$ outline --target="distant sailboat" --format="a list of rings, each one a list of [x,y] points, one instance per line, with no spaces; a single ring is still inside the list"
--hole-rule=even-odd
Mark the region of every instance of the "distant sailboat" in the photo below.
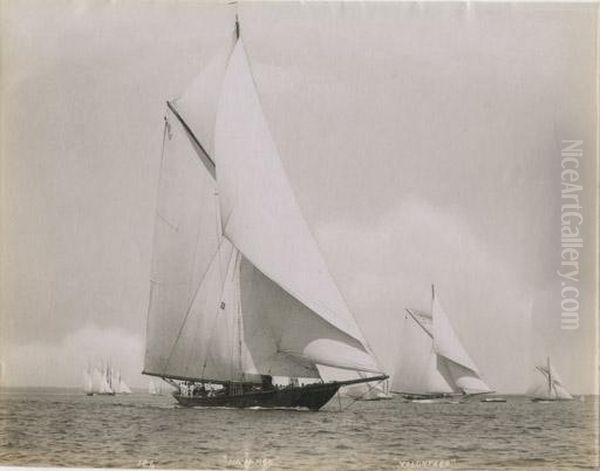
[[[121,372],[122,371],[118,371],[116,375],[113,378],[114,392],[117,394],[131,394],[132,392],[128,385],[125,382],[122,377]]]
[[[129,394],[132,392],[123,379],[120,372],[115,373],[109,362],[98,367],[93,367],[89,366],[84,372],[84,393],[89,396],[100,395]]]
[[[392,391],[401,395],[410,400],[430,402],[434,399],[440,399],[458,396],[468,396],[491,393],[491,388],[483,381],[477,368],[460,341],[438,299],[432,285],[432,303],[430,314],[406,308],[408,314],[405,318],[404,334],[398,366],[392,379]]]
[[[91,388],[85,392],[88,395],[114,395],[115,393],[112,388],[111,385],[112,380],[111,380],[109,371],[109,367],[95,367],[91,369],[90,379],[91,377]]]
[[[91,366],[88,365],[87,369],[85,371],[84,369],[83,389],[85,394],[89,396],[93,395],[94,393],[93,378],[93,372]]]
[[[545,365],[540,365],[536,366],[536,376],[533,384],[529,391],[529,395],[534,402],[543,402],[558,401],[573,400],[573,396],[568,391],[564,385],[558,374],[551,364],[549,356]]]
[[[481,399],[481,401],[479,402],[486,403],[504,403],[508,401],[505,398],[501,397],[489,397],[487,398]]]
[[[160,383],[158,384],[151,380],[148,386],[148,393],[151,395],[157,395],[159,396],[164,394],[163,391],[162,384]]]
[[[320,409],[343,385],[377,381],[388,378],[378,368],[353,317],[334,282],[299,208],[261,106],[237,20],[232,51],[226,66],[221,60],[207,65],[190,90],[175,102],[168,102],[156,217],[144,374],[163,378],[179,388],[173,395],[180,404],[188,406],[273,407],[302,407]],[[367,373],[371,376],[344,381],[291,382],[281,388],[273,383],[273,376],[320,380],[317,364]],[[217,107],[217,89],[221,92]]]

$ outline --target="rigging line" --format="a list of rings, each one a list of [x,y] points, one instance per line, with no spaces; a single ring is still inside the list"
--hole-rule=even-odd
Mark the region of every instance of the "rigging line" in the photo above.
[[[174,115],[183,128],[191,142],[198,156],[208,171],[214,179],[216,176],[216,168],[215,163],[208,153],[194,134],[191,129],[183,119],[171,101],[167,101],[167,105],[169,109]]]
[[[242,343],[243,329],[243,322],[241,304],[241,279],[237,283],[233,283],[235,302],[236,313],[238,322],[238,337],[239,359],[239,368],[242,380],[244,379]],[[236,254],[233,277],[234,279],[238,277],[240,272],[241,254],[238,250]]]
[[[352,402],[342,410],[347,410],[359,400],[366,396],[368,394],[377,386],[383,382],[385,380],[379,380],[378,382],[372,385],[370,385],[368,389],[363,394],[356,398],[353,398]]]
[[[211,325],[210,334],[206,343],[205,347],[205,351],[203,355],[204,361],[203,363],[202,374],[203,377],[207,366],[208,358],[208,352],[211,346],[211,342],[214,337],[214,333],[216,329],[217,325],[217,320],[219,316],[219,311],[221,308],[220,302],[215,308]],[[220,299],[223,297],[225,286],[224,281],[222,284],[223,287]],[[231,263],[231,258],[228,264],[228,270],[226,274],[229,273],[229,266]],[[230,330],[228,324],[227,326],[228,330]],[[233,253],[229,257],[233,257]],[[226,322],[228,319],[226,316]],[[234,248],[231,250],[235,250]]]
[[[229,323],[230,319],[228,315],[226,319],[228,331],[230,334],[230,352],[229,350],[230,358],[230,377],[233,381],[235,377],[235,369],[234,364],[236,343],[235,340],[235,310],[232,310],[231,326]],[[230,270],[232,261],[230,260],[227,271],[226,276],[226,280],[228,280],[230,275]],[[232,253],[232,259],[236,256]],[[225,308],[227,309],[227,305]]]
[[[205,361],[203,365],[203,375],[207,365],[207,361],[208,349],[212,340],[216,326],[216,320],[219,315],[219,311],[224,293],[225,287],[225,282],[229,272],[229,265],[231,262],[231,258],[227,266],[227,270],[225,274],[223,274],[222,263],[222,257],[219,252],[218,259],[219,279],[223,288],[221,294],[219,306],[217,306],[213,320],[213,324],[207,345],[207,350],[204,357]],[[215,218],[216,222],[215,226],[217,242],[220,246],[224,239],[221,213],[220,208],[218,187],[215,187],[214,196]],[[229,257],[235,256],[234,255],[235,248],[232,243],[232,252]],[[230,355],[233,359],[233,350]],[[233,341],[232,343],[232,350],[233,348]],[[228,325],[228,330],[230,330]]]
[[[155,210],[155,215],[160,219],[175,232],[179,232],[179,228],[174,224],[170,222],[167,218],[160,213],[157,208],[156,212]]]
[[[237,337],[238,359],[237,357],[239,371],[238,372],[241,380],[244,380],[243,363],[243,351],[242,347],[243,343],[243,322],[241,306],[241,291],[240,284],[241,280],[239,279],[241,259],[241,252],[236,251],[235,261],[231,275],[232,279],[232,302],[234,303],[234,307],[237,324]]]
[[[202,230],[202,224],[198,224],[195,240],[193,253],[192,258],[192,272],[190,278],[187,282],[188,288],[192,284],[194,276],[194,272],[193,270],[196,265],[196,261]],[[193,347],[188,354],[188,359],[184,363],[184,368],[187,373],[189,369],[190,364],[193,357]],[[220,240],[217,240],[217,253],[220,252],[219,248],[220,244]],[[195,294],[190,305],[190,309],[193,304],[196,294]],[[202,279],[198,288],[198,290],[201,284],[202,284],[203,280],[206,275],[203,275]],[[199,324],[196,329],[196,333],[200,326]],[[220,255],[219,257],[219,269],[220,267]]]
[[[166,115],[164,118],[163,133],[159,174],[155,203],[155,212],[158,204],[160,193],[162,176],[165,156],[166,140],[168,128],[168,123]],[[149,294],[149,299],[146,318],[146,339],[149,339],[149,331],[150,317],[152,308],[153,288],[152,271],[153,271],[156,255],[153,250],[153,253],[151,263],[150,285]],[[155,219],[154,224],[152,246],[154,246],[156,235],[157,223]]]
[[[309,365],[306,364],[312,361],[306,357],[303,353],[294,352],[287,350],[281,350],[278,343],[277,350],[270,354],[268,358],[270,359],[277,360],[279,355],[284,354],[285,358],[289,360],[297,366],[300,367],[309,372],[312,373],[317,371],[313,362]]]
[[[223,239],[223,232],[224,228],[222,226],[222,220],[220,211],[220,207],[218,197],[218,189],[215,189],[214,195],[215,213],[216,225],[215,227],[216,231],[217,243],[220,245]],[[219,272],[221,283],[225,282],[224,281],[222,270],[221,258],[219,255]]]
[[[417,316],[413,313],[411,309],[406,308],[405,310],[408,312],[411,317],[423,330],[427,335],[433,339],[433,334],[425,327],[421,321],[417,319]]]
[[[204,360],[202,368],[202,372],[201,376],[204,377],[204,374],[207,367],[208,359],[208,353],[211,346],[211,342],[214,337],[214,333],[216,329],[217,321],[218,316],[219,318],[219,313],[220,305],[215,308],[213,315],[213,321],[211,325],[210,334],[207,341],[205,346],[205,350],[203,356]]]
[[[184,369],[183,374],[193,376],[194,370],[190,374],[190,369],[193,364],[193,359],[198,357],[196,354],[200,346],[198,342],[192,342],[191,348],[187,352],[187,354],[183,360]],[[195,325],[190,328],[189,323],[187,331],[191,334],[191,338],[196,339],[200,337],[198,335],[202,328],[202,324],[201,319],[196,319]],[[184,351],[185,354],[185,348]]]
[[[217,256],[221,248],[221,245],[219,245],[208,266],[202,276],[186,310],[185,315],[172,346],[169,355],[166,360],[164,370],[166,370],[171,360],[176,346],[180,339],[183,332],[183,329],[190,315],[192,306],[203,283],[214,262],[217,258]]]

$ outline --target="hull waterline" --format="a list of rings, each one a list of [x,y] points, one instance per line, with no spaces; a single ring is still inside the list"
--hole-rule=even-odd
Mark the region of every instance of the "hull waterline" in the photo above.
[[[567,398],[538,398],[535,397],[531,398],[532,403],[533,402],[544,403],[559,402],[570,401],[573,399]]]
[[[338,382],[316,383],[300,386],[290,386],[282,388],[273,388],[234,394],[194,395],[184,395],[179,392],[173,393],[173,397],[184,407],[217,407],[250,408],[254,407],[263,408],[288,408],[292,409],[303,408],[315,411],[324,406],[337,392],[343,385],[387,379],[387,375],[380,377]]]
[[[187,407],[222,407],[245,408],[255,407],[268,408],[306,408],[312,410],[318,410],[330,400],[340,388],[340,384],[316,384],[306,386],[283,389],[264,390],[249,392],[237,395],[195,396],[190,397],[176,393],[172,394],[180,404]]]

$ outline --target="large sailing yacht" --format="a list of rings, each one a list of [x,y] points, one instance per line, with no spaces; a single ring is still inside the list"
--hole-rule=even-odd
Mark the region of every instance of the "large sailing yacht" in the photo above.
[[[237,18],[232,49],[226,64],[218,59],[208,64],[192,85],[179,99],[167,103],[158,200],[156,211],[154,249],[144,368],[144,374],[160,377],[177,388],[174,398],[183,406],[290,407],[321,408],[343,385],[377,381],[388,378],[378,368],[358,327],[331,276],[298,205],[262,109]],[[352,380],[324,382],[319,375],[318,364],[362,372],[366,375]],[[288,377],[288,384],[278,386],[273,377]],[[212,93],[219,90],[218,106]]]

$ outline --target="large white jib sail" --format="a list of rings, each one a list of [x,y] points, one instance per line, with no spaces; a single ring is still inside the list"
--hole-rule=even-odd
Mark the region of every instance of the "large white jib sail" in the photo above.
[[[431,313],[425,313],[410,309],[407,309],[403,334],[402,351],[392,384],[392,390],[401,393],[428,396],[440,396],[448,394],[479,394],[492,392],[491,388],[484,382],[479,371],[461,343],[442,305],[432,288],[432,304]]]
[[[215,112],[191,112],[198,106],[211,105],[200,90],[191,90],[168,106],[155,226],[154,247],[144,373],[163,377],[218,382],[259,380],[259,375],[318,378],[317,364],[379,374],[377,366],[354,319],[333,280],[297,204],[262,110],[242,40],[238,39],[227,63],[218,57],[208,69],[210,76],[195,81],[209,91],[219,89],[214,81],[222,80],[220,98]],[[203,136],[209,141],[205,146],[201,141]]]

